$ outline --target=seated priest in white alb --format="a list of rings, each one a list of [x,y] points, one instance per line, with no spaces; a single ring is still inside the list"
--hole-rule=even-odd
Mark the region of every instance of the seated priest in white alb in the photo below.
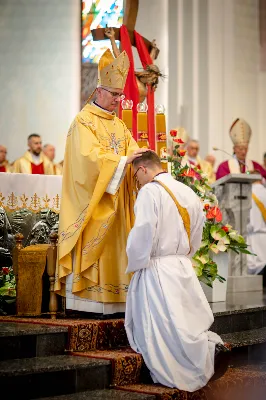
[[[215,175],[212,167],[210,163],[200,158],[199,153],[200,148],[199,143],[197,140],[193,139],[189,139],[186,146],[186,155],[184,156],[182,162],[184,166],[186,164],[193,168],[195,167],[203,171],[203,173],[207,176],[209,185],[215,181]]]
[[[252,206],[250,212],[250,221],[247,227],[247,244],[250,246],[249,250],[255,255],[247,255],[248,270],[250,274],[259,274],[263,275],[263,286],[266,286],[266,273],[265,269],[266,263],[266,189],[262,183],[262,178],[252,184]],[[260,173],[255,171],[254,173]]]
[[[162,170],[159,157],[153,152],[149,151],[133,162],[135,177],[140,188],[135,206],[135,224],[129,235],[127,246],[128,264],[126,273],[134,273],[129,286],[126,306],[125,327],[130,345],[136,352],[141,353],[155,383],[192,392],[205,386],[214,373],[216,348],[225,350],[222,340],[217,334],[208,331],[214,320],[212,312],[191,263],[191,258],[200,246],[205,219],[200,200],[189,187],[177,181],[169,174]]]
[[[248,148],[252,132],[251,128],[247,122],[243,119],[237,118],[233,123],[229,131],[230,137],[234,145],[232,158],[228,160],[221,163],[218,168],[216,174],[216,179],[219,179],[229,174],[235,174],[251,172],[255,170],[259,171],[262,176],[266,179],[266,170],[258,163],[254,161],[247,159]]]
[[[28,150],[22,157],[15,161],[13,168],[14,173],[34,174],[49,175],[54,175],[54,169],[53,164],[45,155],[42,150],[42,140],[40,134],[34,133],[28,136]]]

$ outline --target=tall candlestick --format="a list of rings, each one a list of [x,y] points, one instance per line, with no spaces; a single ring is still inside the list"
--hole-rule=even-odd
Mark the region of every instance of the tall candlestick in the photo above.
[[[131,100],[123,100],[121,105],[122,107],[122,119],[125,124],[131,133],[132,133],[132,124],[133,112],[132,114],[133,101]]]
[[[148,145],[148,125],[147,112],[148,108],[147,104],[143,103],[139,103],[137,106],[137,112],[138,110],[137,117],[137,137],[138,145],[141,147],[147,147]]]
[[[164,106],[160,105],[159,104],[156,108],[156,149],[157,153],[161,160],[162,166],[164,170],[167,170],[167,162],[168,160],[166,136],[166,125],[165,110]]]

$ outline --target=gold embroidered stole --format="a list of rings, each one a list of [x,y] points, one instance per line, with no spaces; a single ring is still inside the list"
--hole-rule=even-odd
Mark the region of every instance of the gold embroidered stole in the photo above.
[[[188,237],[190,250],[191,249],[190,238],[190,231],[191,233],[190,224],[190,217],[188,212],[186,208],[182,207],[172,192],[165,184],[158,180],[155,180],[154,178],[153,182],[157,182],[159,184],[166,190],[173,200],[179,212],[181,217]]]
[[[266,207],[264,205],[253,192],[252,194],[252,198],[259,209],[261,213],[264,220],[265,223],[266,221]]]

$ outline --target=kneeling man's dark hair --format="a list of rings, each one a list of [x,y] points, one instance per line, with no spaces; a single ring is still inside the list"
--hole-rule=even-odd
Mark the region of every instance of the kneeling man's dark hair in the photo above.
[[[151,168],[154,166],[161,167],[161,163],[160,159],[156,153],[153,151],[149,150],[143,153],[142,153],[141,157],[136,158],[133,162],[133,163],[134,168],[136,168],[140,165],[146,166]]]

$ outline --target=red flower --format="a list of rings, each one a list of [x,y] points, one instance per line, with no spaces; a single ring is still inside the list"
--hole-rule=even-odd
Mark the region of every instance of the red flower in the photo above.
[[[180,176],[193,177],[193,178],[197,176],[197,175],[193,168],[191,168],[186,170],[181,174],[180,175]]]
[[[170,134],[172,137],[176,137],[177,135],[177,130],[170,130]]]
[[[210,207],[210,205],[209,204],[205,204],[204,207],[205,210],[207,211]]]
[[[173,139],[173,141],[179,144],[184,144],[183,140],[179,138],[175,138],[177,139]]]
[[[4,275],[8,275],[9,273],[9,268],[8,267],[4,267],[3,266],[2,271]]]
[[[186,152],[186,150],[179,149],[181,150],[179,150],[179,154],[181,157],[185,156]]]
[[[226,232],[230,231],[228,230],[230,229],[226,226],[222,226],[222,228],[220,228]]]
[[[222,214],[220,210],[217,206],[213,206],[215,207],[210,208],[207,213],[206,216],[207,219],[215,219],[217,223],[222,221]]]

